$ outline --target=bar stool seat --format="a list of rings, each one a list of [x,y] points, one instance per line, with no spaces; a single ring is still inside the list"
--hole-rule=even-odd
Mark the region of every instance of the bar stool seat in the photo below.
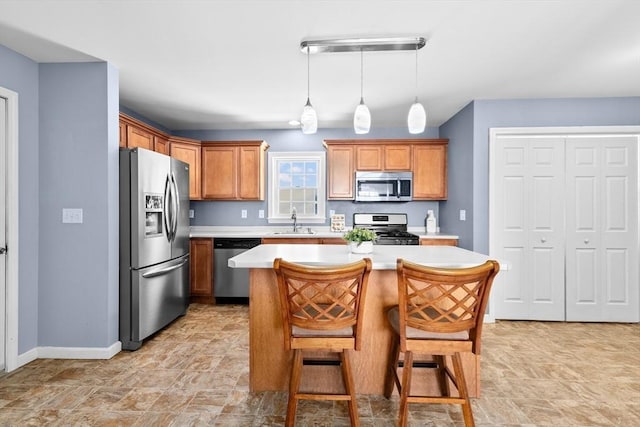
[[[286,426],[294,426],[298,401],[303,399],[316,400],[347,400],[351,426],[359,426],[356,396],[349,355],[350,351],[360,350],[362,338],[363,308],[369,274],[371,270],[371,260],[367,258],[357,262],[337,266],[313,267],[293,263],[277,258],[273,265],[277,278],[283,325],[285,350],[293,350],[286,421]],[[304,352],[326,352],[338,354],[345,393],[322,393],[316,392],[304,393],[299,390],[305,356]],[[326,362],[326,359],[320,361],[315,360],[314,364]]]

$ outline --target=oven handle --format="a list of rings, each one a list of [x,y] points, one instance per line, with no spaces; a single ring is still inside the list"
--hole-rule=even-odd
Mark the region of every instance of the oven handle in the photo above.
[[[401,181],[398,177],[397,182],[397,198],[400,198],[401,196]]]

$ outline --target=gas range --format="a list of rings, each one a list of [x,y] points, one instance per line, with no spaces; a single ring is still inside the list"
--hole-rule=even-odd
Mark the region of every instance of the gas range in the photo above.
[[[355,213],[353,216],[353,227],[369,229],[376,232],[377,236],[376,244],[381,245],[419,245],[419,236],[407,232],[407,214],[389,214],[383,213],[377,214],[369,214]]]

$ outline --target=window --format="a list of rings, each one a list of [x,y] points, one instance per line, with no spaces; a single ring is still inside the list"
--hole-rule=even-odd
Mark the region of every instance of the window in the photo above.
[[[269,157],[270,189],[268,197],[269,223],[290,223],[292,213],[295,208],[298,222],[317,223],[322,223],[326,222],[325,213],[326,200],[325,195],[325,152],[270,152]]]

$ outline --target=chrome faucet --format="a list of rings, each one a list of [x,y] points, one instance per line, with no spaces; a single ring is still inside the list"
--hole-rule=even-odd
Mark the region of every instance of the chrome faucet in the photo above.
[[[294,206],[292,209],[292,213],[291,218],[293,221],[293,231],[294,233],[297,232],[297,227],[298,229],[297,222],[297,214],[296,209]]]

